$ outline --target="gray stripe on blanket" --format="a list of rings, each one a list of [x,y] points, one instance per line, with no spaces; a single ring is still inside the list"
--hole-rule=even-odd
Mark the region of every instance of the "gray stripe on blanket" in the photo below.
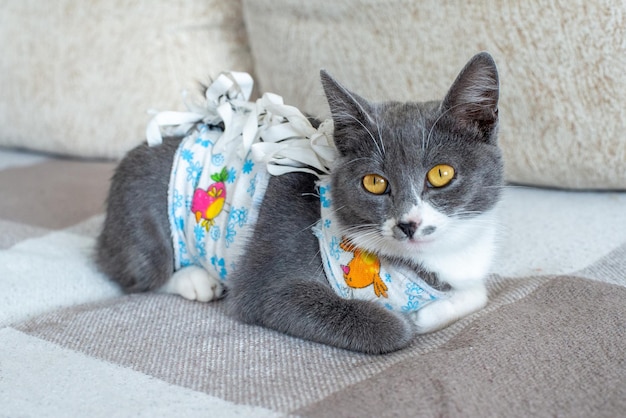
[[[77,161],[68,162],[63,160],[47,160],[42,163],[24,167],[15,167],[0,171],[0,188],[2,195],[0,202],[0,218],[10,221],[51,229],[62,229],[89,218],[104,211],[104,204],[108,189],[108,179],[112,174],[115,164]]]
[[[560,277],[547,282],[530,295],[518,302],[489,313],[461,332],[438,350],[410,361],[391,366],[378,375],[358,383],[294,412],[300,416],[317,417],[390,416],[390,406],[396,416],[483,417],[488,416],[550,417],[555,416],[581,417],[600,416],[612,417],[622,416],[626,408],[626,364],[624,353],[626,305],[626,288],[570,277]]]

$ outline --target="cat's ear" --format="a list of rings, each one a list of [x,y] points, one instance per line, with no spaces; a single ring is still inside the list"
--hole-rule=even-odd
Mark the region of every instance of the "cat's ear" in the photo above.
[[[345,137],[350,137],[354,134],[362,131],[367,132],[367,125],[375,125],[372,115],[373,113],[371,104],[365,99],[356,94],[351,92],[339,83],[325,70],[321,70],[320,75],[322,84],[330,109],[334,124],[335,136],[335,144],[339,151],[343,153],[350,147],[350,139]]]
[[[459,74],[441,104],[442,111],[451,114],[461,126],[478,126],[484,133],[488,133],[497,125],[498,117],[499,83],[497,68],[492,56],[485,51],[476,55],[470,60]]]

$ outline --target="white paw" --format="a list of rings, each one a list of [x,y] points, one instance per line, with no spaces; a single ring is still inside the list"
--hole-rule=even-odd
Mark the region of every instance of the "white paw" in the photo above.
[[[175,272],[165,285],[159,290],[163,292],[177,294],[189,300],[196,300],[202,302],[206,302],[217,299],[222,295],[224,289],[222,283],[216,278],[212,276],[203,268],[196,266],[189,266]]]
[[[452,305],[446,300],[433,302],[417,311],[415,319],[417,333],[420,334],[428,333],[436,331],[444,327],[457,319]]]
[[[453,291],[447,299],[436,301],[418,310],[414,318],[418,334],[430,333],[441,329],[460,319],[477,311],[485,306],[487,302],[487,294],[484,286],[478,286],[471,289],[460,291]]]

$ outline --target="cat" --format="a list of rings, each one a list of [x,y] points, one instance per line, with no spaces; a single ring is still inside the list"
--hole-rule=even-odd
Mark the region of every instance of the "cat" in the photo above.
[[[460,72],[442,101],[372,103],[345,88],[322,69],[321,80],[334,124],[334,142],[338,155],[329,179],[334,215],[346,242],[387,263],[411,269],[446,297],[423,306],[411,317],[372,301],[342,298],[332,289],[324,271],[318,238],[313,232],[321,217],[318,177],[308,173],[292,173],[270,177],[254,227],[235,271],[228,279],[226,290],[214,274],[198,266],[190,266],[176,271],[168,212],[168,185],[174,157],[182,138],[169,136],[157,147],[138,146],[121,161],[112,178],[104,227],[97,241],[96,261],[100,269],[129,292],[156,290],[179,294],[191,300],[208,301],[224,296],[229,314],[245,323],[263,326],[289,335],[345,349],[372,354],[388,353],[408,346],[416,335],[436,331],[484,307],[488,301],[485,282],[495,250],[496,209],[503,185],[503,160],[497,143],[499,83],[495,62],[487,52],[476,54]],[[386,285],[374,279],[379,285],[379,297],[386,296]]]

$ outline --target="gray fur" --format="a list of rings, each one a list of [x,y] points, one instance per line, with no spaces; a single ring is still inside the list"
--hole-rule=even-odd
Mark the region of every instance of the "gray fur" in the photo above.
[[[101,270],[124,287],[125,291],[134,292],[154,290],[162,286],[171,276],[174,270],[174,256],[167,210],[167,198],[169,178],[175,152],[181,139],[166,138],[160,147],[151,147],[144,144],[130,151],[120,163],[111,181],[111,186],[107,203],[107,212],[103,229],[98,239],[96,260]]]
[[[341,159],[332,172],[333,198],[339,220],[345,227],[362,227],[364,232],[372,230],[386,218],[400,215],[415,203],[416,194],[449,216],[470,217],[491,209],[498,200],[502,183],[502,162],[497,143],[497,116],[498,82],[495,64],[488,54],[482,53],[473,58],[459,76],[442,102],[372,104],[341,86],[326,73],[320,73],[335,124],[334,138]],[[324,275],[317,240],[310,230],[321,216],[313,175],[298,173],[271,178],[259,215],[257,225],[234,277],[229,281],[227,299],[230,313],[243,322],[264,326],[294,336],[364,353],[385,353],[406,347],[414,336],[412,325],[408,319],[371,302],[341,299],[329,286]],[[167,184],[177,141],[170,139],[157,148],[142,146],[128,154],[113,177],[104,229],[98,241],[98,263],[103,271],[129,291],[151,290],[159,287],[173,274],[173,259],[167,211]],[[457,173],[455,181],[440,189],[430,188],[425,179],[428,168],[442,162],[454,165]],[[382,197],[364,193],[360,182],[363,174],[383,172],[391,184],[391,192]],[[398,225],[398,235],[411,233],[412,225]]]

